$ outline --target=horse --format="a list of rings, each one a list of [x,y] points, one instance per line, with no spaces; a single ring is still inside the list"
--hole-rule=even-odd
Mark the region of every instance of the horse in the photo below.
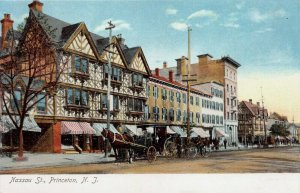
[[[108,139],[112,146],[113,150],[115,154],[116,159],[116,161],[119,156],[118,149],[123,148],[130,148],[130,144],[129,146],[126,142],[129,142],[134,143],[134,138],[127,134],[120,135],[122,134],[117,133],[113,133],[113,132],[107,129],[103,129],[103,131],[101,133],[104,137]]]

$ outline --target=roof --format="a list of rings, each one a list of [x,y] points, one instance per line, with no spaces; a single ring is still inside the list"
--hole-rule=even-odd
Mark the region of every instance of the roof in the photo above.
[[[263,108],[259,106],[254,104],[247,101],[242,101],[248,109],[249,109],[252,114],[252,115],[256,116],[263,115],[266,117],[268,116],[268,112],[267,109],[264,108],[264,114],[262,114]]]
[[[216,81],[206,81],[208,82],[204,82],[193,84],[193,86],[198,85],[206,84],[211,83],[219,85],[224,87],[224,84],[221,83]]]
[[[134,47],[132,48],[128,48],[123,50],[125,58],[128,64],[131,64],[132,60],[133,60],[136,53],[140,48],[141,47]]]
[[[234,66],[238,68],[239,67],[241,66],[239,63],[230,57],[228,56],[224,57],[222,57],[221,60],[223,61],[227,61],[234,65]]]
[[[201,57],[208,56],[211,58],[213,58],[213,56],[207,53],[208,54],[203,54],[197,55],[197,57]]]

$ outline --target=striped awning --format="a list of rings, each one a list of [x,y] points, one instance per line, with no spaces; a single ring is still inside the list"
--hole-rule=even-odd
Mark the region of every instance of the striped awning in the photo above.
[[[41,132],[41,128],[38,126],[33,117],[25,117],[23,125],[23,129],[21,130],[26,131],[37,132]],[[12,129],[16,129],[15,124],[14,126],[13,122],[8,115],[5,115],[1,117],[1,124],[0,124],[3,128],[4,133],[5,133]],[[13,116],[13,120],[18,124],[20,123],[20,119],[19,116]]]
[[[170,134],[175,134],[176,132],[169,128],[171,127],[167,126],[166,129],[167,133]]]
[[[186,133],[181,127],[177,126],[170,126],[170,130],[171,129],[182,137],[187,137],[187,134]]]
[[[216,137],[224,137],[228,138],[230,136],[227,134],[222,130],[218,128],[216,128],[215,132],[216,130]]]
[[[137,128],[137,126],[135,125],[125,125],[125,128],[130,131],[133,135],[142,136],[144,134],[141,128]]]
[[[95,132],[93,128],[91,127],[89,123],[85,122],[72,122],[62,121],[61,124],[61,133],[62,135],[73,134],[94,134]]]
[[[96,132],[96,135],[99,136],[100,136],[102,131],[105,127],[106,130],[107,126],[107,123],[95,123],[94,122],[93,127]],[[117,133],[120,134],[116,129],[113,124],[110,124],[110,126],[109,130],[113,132],[113,133]]]
[[[202,138],[205,138],[210,137],[209,133],[208,133],[201,128],[199,128],[193,127],[192,130],[198,135]]]

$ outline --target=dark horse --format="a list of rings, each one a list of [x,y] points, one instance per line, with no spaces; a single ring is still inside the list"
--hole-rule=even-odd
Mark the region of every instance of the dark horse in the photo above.
[[[118,150],[128,148],[129,150],[130,146],[130,145],[125,142],[129,142],[134,143],[134,139],[130,135],[126,134],[113,133],[113,132],[107,129],[103,129],[103,131],[101,133],[104,137],[108,139],[111,144],[112,147],[115,154],[116,160],[119,156],[119,154]]]

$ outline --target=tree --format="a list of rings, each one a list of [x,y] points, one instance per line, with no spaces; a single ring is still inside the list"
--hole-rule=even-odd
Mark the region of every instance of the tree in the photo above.
[[[19,135],[19,143],[18,160],[24,160],[23,147],[24,143],[23,138],[23,133],[24,121],[30,112],[34,111],[35,105],[47,96],[52,97],[56,90],[60,75],[63,71],[69,57],[64,57],[65,54],[60,50],[58,45],[52,41],[54,29],[53,30],[41,16],[36,17],[31,13],[25,24],[21,37],[15,38],[15,32],[12,28],[7,35],[8,46],[5,50],[5,55],[1,59],[1,64],[3,69],[0,75],[0,86],[3,90],[2,99],[5,111],[11,120]],[[40,23],[43,19],[43,24]]]
[[[291,133],[286,129],[288,128],[284,125],[280,124],[273,124],[270,129],[270,134],[274,136],[283,136],[285,137],[289,135]]]

